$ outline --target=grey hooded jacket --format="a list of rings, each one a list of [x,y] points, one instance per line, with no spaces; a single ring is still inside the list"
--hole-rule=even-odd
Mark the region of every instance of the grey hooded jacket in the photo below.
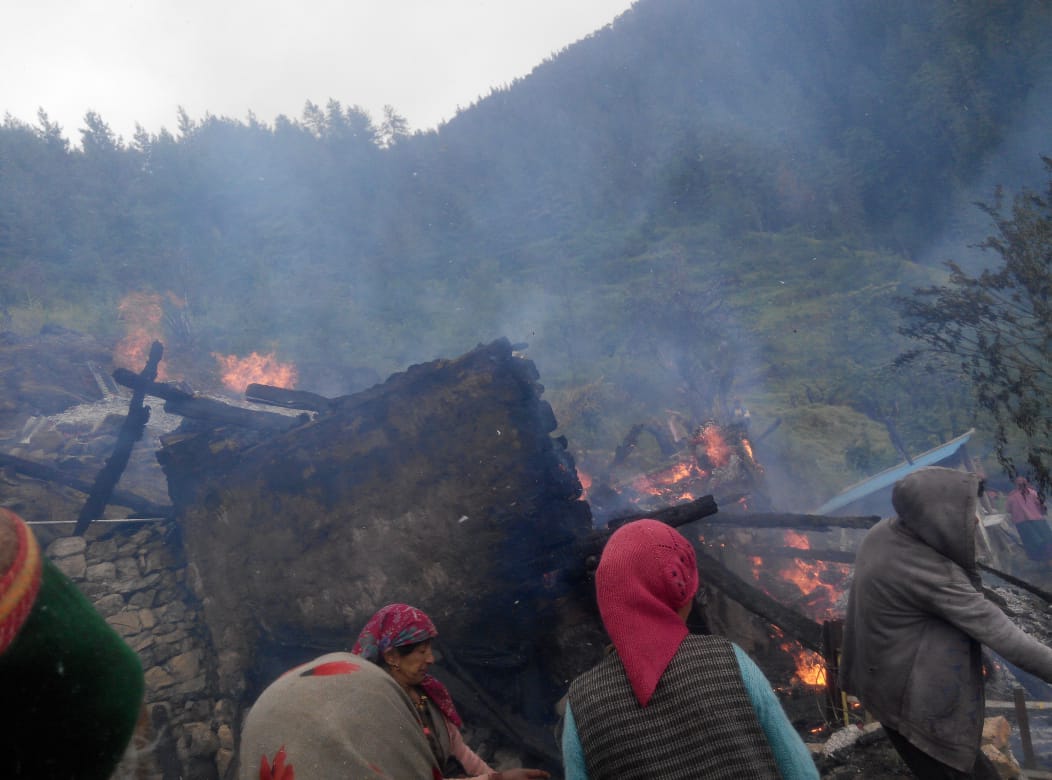
[[[979,748],[984,716],[984,699],[980,642],[1022,668],[1052,682],[1052,651],[1017,628],[996,605],[984,598],[976,564],[975,529],[978,477],[952,469],[934,467],[918,470],[896,484],[891,498],[898,517],[882,520],[868,532],[858,548],[845,625],[841,678],[842,689],[856,696],[875,718],[897,731],[930,756],[961,771],[971,770]]]

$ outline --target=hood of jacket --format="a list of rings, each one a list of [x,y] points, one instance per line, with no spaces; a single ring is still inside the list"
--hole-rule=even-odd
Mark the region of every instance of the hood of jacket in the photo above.
[[[970,473],[942,467],[929,467],[918,470],[896,483],[892,496],[892,503],[902,526],[926,544],[968,571],[976,570],[975,518],[977,510],[979,477]]]

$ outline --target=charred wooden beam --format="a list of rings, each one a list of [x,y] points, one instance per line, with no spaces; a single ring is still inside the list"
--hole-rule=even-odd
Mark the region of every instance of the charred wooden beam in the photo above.
[[[457,661],[448,645],[439,642],[440,661],[439,665],[444,667],[447,673],[443,678],[458,706],[476,714],[492,728],[500,733],[509,742],[557,765],[561,763],[561,754],[552,738],[550,731],[530,723],[510,712],[491,697],[467,669]]]
[[[168,383],[151,380],[144,385],[146,394],[166,400],[192,399],[194,395]],[[117,383],[125,387],[135,389],[139,375],[125,368],[118,368],[113,371],[112,376]]]
[[[749,554],[765,559],[777,557],[786,558],[792,558],[804,561],[831,562],[836,563],[853,564],[855,560],[855,551],[846,551],[827,549],[803,549],[790,547],[760,546],[749,545]]]
[[[246,389],[245,394],[246,400],[287,408],[300,409],[324,413],[330,411],[332,404],[332,399],[310,392],[294,390],[255,383],[251,383]]]
[[[306,421],[305,415],[292,416],[254,410],[226,404],[218,400],[195,396],[188,399],[168,400],[164,407],[166,412],[190,418],[199,419],[221,425],[229,425],[267,431],[284,431]]]
[[[718,511],[718,504],[712,495],[706,495],[687,503],[644,512],[638,512],[616,518],[607,523],[607,530],[612,531],[629,522],[640,519],[648,518],[658,520],[674,527],[678,527],[694,521],[703,519],[715,515]]]
[[[705,547],[696,541],[692,541],[695,547],[699,572],[703,582],[721,591],[724,595],[740,604],[748,610],[777,626],[808,649],[821,653],[823,649],[822,626],[794,610],[783,605],[759,589],[746,582],[709,553]]]
[[[83,535],[93,520],[101,516],[128,462],[135,443],[141,439],[150,415],[150,407],[144,405],[147,385],[156,379],[159,363],[163,354],[163,344],[153,341],[146,364],[133,385],[133,393],[127,414],[119,430],[113,452],[99,472],[77,519],[74,535]]]
[[[1027,591],[1039,597],[1048,603],[1052,603],[1052,593],[1029,583],[1008,573],[999,570],[982,563],[977,563],[978,567],[982,570],[990,573],[1010,584]]]
[[[825,531],[836,528],[868,529],[880,521],[880,516],[832,516],[784,513],[722,512],[718,515],[705,520],[707,525],[731,525],[748,528],[781,528],[812,531]]]
[[[231,425],[259,430],[283,431],[303,421],[299,418],[270,412],[247,409],[189,393],[168,383],[151,381],[146,384],[146,394],[166,400],[165,411],[188,418],[205,420],[220,425]],[[113,373],[114,379],[121,385],[134,388],[137,375],[126,369],[117,368]]]
[[[6,454],[0,453],[0,467],[8,468],[22,475],[43,481],[70,487],[86,494],[91,491],[92,483],[75,477],[49,465]],[[118,489],[113,489],[110,502],[126,507],[150,517],[169,517],[173,507],[154,503],[139,495]]]

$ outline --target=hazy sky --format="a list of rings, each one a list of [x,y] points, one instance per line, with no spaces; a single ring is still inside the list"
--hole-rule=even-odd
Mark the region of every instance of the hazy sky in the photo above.
[[[331,98],[365,108],[378,124],[385,104],[393,105],[414,130],[434,127],[491,90],[524,75],[550,55],[607,24],[633,4],[631,0],[209,0],[0,0],[0,112],[34,124],[40,107],[76,142],[85,111],[96,110],[115,132],[129,141],[137,122],[153,134],[163,126],[175,132],[179,105],[196,120],[208,113],[244,120],[251,109],[260,121],[270,124],[279,113],[298,119],[307,100],[323,105]]]

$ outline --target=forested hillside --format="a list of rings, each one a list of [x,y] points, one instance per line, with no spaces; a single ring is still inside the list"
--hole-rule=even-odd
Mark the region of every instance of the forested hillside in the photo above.
[[[421,360],[456,355],[499,336],[526,343],[578,459],[612,451],[631,424],[675,410],[694,420],[723,413],[732,396],[745,398],[759,427],[783,420],[765,452],[800,489],[783,498],[802,507],[896,457],[882,421],[893,418],[910,450],[924,449],[974,424],[967,389],[953,375],[898,376],[889,363],[901,349],[894,298],[941,277],[937,264],[918,262],[956,217],[955,209],[1052,80],[1052,6],[1045,2],[802,0],[641,0],[614,23],[541,63],[528,77],[496,90],[436,131],[413,134],[396,113],[370,118],[348,94],[269,124],[248,118],[182,116],[172,131],[116,139],[103,118],[89,113],[82,128],[58,128],[42,113],[33,126],[8,117],[0,129],[0,329],[27,332],[55,323],[118,342],[125,330],[130,293],[160,302],[168,361],[189,371],[219,354],[268,353],[301,366],[302,389],[339,393],[339,382],[318,386],[321,364],[370,369],[381,377]]]

